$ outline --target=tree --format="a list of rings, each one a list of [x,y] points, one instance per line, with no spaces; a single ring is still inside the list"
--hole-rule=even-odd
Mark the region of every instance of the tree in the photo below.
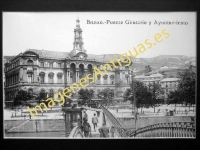
[[[178,74],[180,79],[177,91],[178,91],[181,98],[181,101],[185,103],[186,105],[188,104],[190,105],[195,104],[195,96],[196,80],[196,74],[192,69],[192,67],[188,68],[190,69],[187,69],[183,72],[179,72]],[[190,106],[189,107],[190,109]]]
[[[148,66],[145,66],[145,71],[144,69],[145,74],[146,74],[152,71],[152,69],[150,65],[146,65]]]
[[[97,97],[98,95],[98,99],[99,98],[103,100],[105,101],[103,103],[107,104],[105,105],[111,105],[109,104],[115,105],[113,103],[114,91],[109,88],[106,88],[104,89],[98,93]]]
[[[148,108],[150,106],[152,106],[152,98],[151,100],[152,94],[142,82],[138,81],[134,81],[134,86],[136,101],[136,108],[141,108],[141,113],[143,107]],[[124,100],[125,101],[129,100],[129,102],[130,100],[132,105],[134,102],[134,97],[132,89],[128,88],[125,92],[123,96]]]
[[[176,104],[182,103],[181,102],[181,98],[180,91],[179,93],[176,89],[175,91],[170,91],[170,93],[168,97],[167,102],[168,106],[170,104],[175,104],[175,112],[176,110]]]
[[[149,90],[152,94],[151,101],[151,103],[154,108],[154,112],[155,114],[155,110],[156,104],[160,104],[161,102],[159,98],[159,96],[162,92],[163,94],[163,91],[159,83],[154,83],[157,81],[154,81],[153,84],[149,84]]]
[[[24,90],[20,90],[17,94],[15,98],[14,99],[15,114],[16,117],[16,107],[22,105],[20,106],[27,105],[26,101],[30,100],[36,97],[34,96],[36,95],[31,94]]]
[[[33,96],[26,91],[22,90],[20,90],[14,99],[14,105],[15,107],[19,105],[23,105],[25,101],[26,102],[27,100],[31,100],[34,96]]]
[[[168,99],[168,104],[175,104],[175,108],[176,106],[176,104],[181,104],[185,103],[187,107],[188,103],[189,105],[189,109],[192,104],[195,104],[195,97],[196,79],[196,74],[192,69],[192,67],[189,67],[189,68],[182,72],[179,72],[178,74],[179,78],[180,78],[178,87],[176,91],[172,92],[170,92]]]
[[[79,98],[78,103],[80,105],[85,105],[87,103],[91,101],[94,96],[94,90],[93,89],[87,90],[89,89],[81,89],[80,91],[79,89],[78,96],[78,100]]]

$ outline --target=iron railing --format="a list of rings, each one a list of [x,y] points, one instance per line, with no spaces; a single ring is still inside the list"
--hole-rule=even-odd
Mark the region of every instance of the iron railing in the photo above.
[[[124,127],[113,115],[113,114],[108,111],[105,107],[101,106],[100,107],[103,111],[103,112],[106,116],[111,124],[111,131],[110,131],[113,138],[116,134],[117,137],[127,137],[126,129]]]
[[[147,126],[139,129],[129,134],[130,137],[195,137],[195,123],[193,122],[172,122],[170,123],[160,123]]]

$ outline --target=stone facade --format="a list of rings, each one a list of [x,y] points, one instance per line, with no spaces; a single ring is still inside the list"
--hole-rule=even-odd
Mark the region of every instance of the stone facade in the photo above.
[[[166,78],[160,81],[161,87],[163,89],[164,93],[164,99],[167,99],[170,92],[170,91],[174,91],[177,90],[179,82],[180,79],[178,78]]]
[[[88,89],[93,89],[96,95],[100,90],[107,88],[113,89],[115,93],[115,97],[122,97],[123,93],[126,89],[130,87],[131,79],[130,66],[120,65],[116,70],[110,60],[115,57],[111,54],[101,55],[97,55],[87,54],[87,52],[83,46],[82,30],[80,27],[80,22],[78,19],[76,22],[76,27],[74,30],[74,38],[73,49],[69,52],[60,52],[43,50],[29,49],[13,58],[10,62],[5,63],[5,102],[7,107],[12,106],[14,98],[15,98],[19,90],[25,90],[31,93],[35,93],[41,95],[41,97],[46,97],[42,93],[47,93],[52,96],[55,92],[62,91],[65,87],[69,87],[73,83],[78,83],[80,79],[84,77],[89,73],[94,78],[94,66],[98,67],[102,71],[104,71],[102,66],[106,63],[110,64],[113,69],[111,70],[107,69],[108,73],[103,76],[99,75],[97,80],[93,84],[89,84]],[[76,94],[71,98],[75,98],[78,96]]]

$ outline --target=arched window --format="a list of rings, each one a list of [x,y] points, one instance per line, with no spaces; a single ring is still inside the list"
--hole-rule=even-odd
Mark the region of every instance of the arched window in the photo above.
[[[40,80],[40,83],[45,83],[45,73],[44,72],[40,72],[39,76],[40,78],[39,82]]]
[[[111,84],[114,84],[114,75],[112,75],[111,74],[110,79]]]
[[[47,62],[45,62],[45,67],[49,67],[49,63]]]
[[[40,99],[44,99],[42,100],[46,99],[46,94],[44,89],[43,88],[40,92]]]
[[[48,76],[49,78],[49,83],[54,83],[53,77],[54,79],[54,73],[52,71],[51,74],[50,72]]]
[[[103,84],[107,84],[107,79],[108,75],[107,74],[103,76]]]
[[[53,68],[56,68],[56,62],[53,63]]]
[[[58,83],[62,83],[62,73],[58,73],[57,76],[57,81]]]
[[[97,75],[96,85],[97,84],[101,84],[101,80],[100,82],[101,75]]]
[[[33,71],[31,70],[29,70],[27,71],[28,83],[32,83],[33,81]]]
[[[49,97],[53,98],[54,96],[54,91],[55,90],[51,89],[49,91]]]
[[[40,67],[44,67],[44,63],[42,62],[40,62]]]
[[[27,65],[33,65],[33,61],[32,60],[28,60],[27,63]]]

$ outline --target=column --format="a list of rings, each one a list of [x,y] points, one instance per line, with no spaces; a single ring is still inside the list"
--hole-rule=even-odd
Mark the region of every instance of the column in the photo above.
[[[94,84],[96,84],[96,80],[94,70],[92,70],[92,74],[93,72],[92,76],[94,79]]]
[[[111,82],[110,78],[111,74],[108,74],[107,80],[107,84],[111,84]]]
[[[124,83],[120,81],[125,80],[123,79],[122,78],[122,73],[120,69],[119,75],[120,74],[119,78],[119,82],[122,84]]]
[[[38,82],[37,77],[37,68],[33,68],[33,82]]]
[[[104,75],[101,75],[100,80],[100,84],[103,84],[103,79],[104,81],[103,76]]]
[[[19,74],[19,81],[21,82],[23,78],[23,69],[24,68],[20,67]]]
[[[57,82],[58,78],[57,73],[56,72],[53,76],[53,83],[59,83]]]
[[[48,72],[45,72],[44,83],[49,83],[48,78]]]
[[[79,70],[80,69],[76,68],[76,83],[79,83]]]
[[[83,78],[86,78],[87,76],[88,73],[89,75],[88,69],[84,69],[84,73]],[[86,83],[89,83],[89,80],[87,80]]]
[[[23,68],[23,81],[26,82],[27,82],[27,68]]]
[[[70,68],[67,68],[67,76],[66,74],[67,81],[66,79],[67,83],[70,83]]]

